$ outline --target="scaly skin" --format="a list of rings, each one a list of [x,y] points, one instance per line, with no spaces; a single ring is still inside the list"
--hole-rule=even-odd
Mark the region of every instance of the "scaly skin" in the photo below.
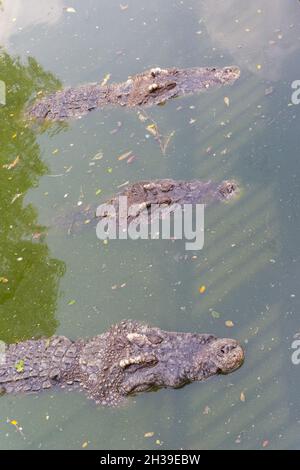
[[[83,85],[77,88],[69,88],[46,97],[36,102],[28,111],[28,116],[32,118],[52,120],[64,120],[69,118],[80,117],[95,109],[117,105],[129,107],[146,106],[161,104],[173,98],[217,88],[224,85],[231,85],[240,77],[240,69],[235,66],[221,68],[200,68],[180,69],[172,68],[164,69],[156,68],[134,76],[130,78],[125,82],[104,86],[97,84],[91,84]]]
[[[134,216],[130,216],[126,222],[130,222],[133,220],[143,222],[147,216],[147,212],[152,205],[151,215],[160,217],[176,204],[180,205],[189,204],[201,204],[208,205],[214,202],[223,201],[223,202],[235,197],[239,192],[239,184],[234,180],[226,180],[218,184],[211,181],[207,181],[193,180],[189,181],[168,179],[160,179],[156,180],[152,180],[136,182],[128,186],[114,197],[102,205],[100,210],[90,206],[82,207],[74,213],[66,217],[57,218],[56,225],[68,227],[69,234],[75,232],[79,227],[87,225],[87,222],[92,225],[96,225],[105,216],[110,213],[108,206],[112,206],[118,216],[120,196],[126,196],[128,208],[135,206]]]
[[[57,336],[46,339],[26,341],[22,343],[6,346],[5,362],[0,366],[0,389],[7,393],[37,392],[56,386],[84,389],[88,397],[103,405],[115,406],[123,402],[126,397],[136,393],[164,387],[177,388],[194,381],[201,381],[217,374],[228,374],[239,368],[244,360],[244,352],[238,342],[232,339],[218,339],[214,336],[206,334],[169,332],[134,321],[126,320],[114,326],[107,332],[90,339],[73,341],[61,336]]]

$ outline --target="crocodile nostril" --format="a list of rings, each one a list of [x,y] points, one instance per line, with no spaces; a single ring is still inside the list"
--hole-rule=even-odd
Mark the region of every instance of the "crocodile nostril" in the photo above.
[[[220,350],[223,355],[227,354],[236,348],[236,346],[234,345],[226,345],[222,347],[221,350]]]

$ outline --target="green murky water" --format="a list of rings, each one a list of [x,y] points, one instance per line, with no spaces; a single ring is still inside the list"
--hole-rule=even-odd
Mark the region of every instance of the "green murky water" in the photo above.
[[[244,367],[233,375],[189,386],[182,390],[167,390],[139,396],[120,409],[99,409],[79,393],[50,392],[37,396],[2,396],[0,410],[0,449],[79,448],[87,441],[89,448],[197,449],[300,448],[300,372],[291,362],[291,344],[300,327],[299,316],[299,119],[300,107],[291,105],[291,83],[299,78],[300,24],[300,4],[293,0],[254,0],[247,7],[243,0],[181,0],[127,0],[121,7],[119,1],[2,0],[0,14],[0,77],[7,85],[7,106],[0,108],[0,277],[9,280],[0,282],[0,337],[8,342],[57,333],[72,337],[89,336],[124,318],[135,318],[171,330],[212,332],[218,335],[236,337],[245,345],[247,357]],[[123,182],[155,177],[193,178],[218,180],[235,177],[243,187],[242,195],[236,204],[211,207],[206,212],[206,237],[204,251],[186,254],[183,242],[100,242],[89,226],[71,236],[56,220],[71,213],[80,201],[94,204],[110,197]],[[115,109],[96,112],[83,119],[43,131],[22,120],[23,107],[36,93],[85,82],[102,81],[108,73],[113,81],[122,81],[129,75],[154,66],[228,65],[233,63],[241,67],[242,77],[234,86],[210,94],[180,99],[148,111],[164,136],[175,131],[165,156],[134,110]],[[118,156],[129,150],[137,157],[131,164],[118,160]],[[198,294],[199,285],[207,285],[205,295]],[[229,319],[235,324],[230,331],[225,324]],[[22,432],[10,424],[15,419]],[[66,7],[73,7],[76,12],[68,13]],[[154,437],[143,437],[153,431]]]

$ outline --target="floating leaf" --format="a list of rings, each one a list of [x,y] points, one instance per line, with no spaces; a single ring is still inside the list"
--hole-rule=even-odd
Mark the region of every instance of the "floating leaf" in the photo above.
[[[22,193],[17,193],[13,198],[11,202],[12,205],[18,198],[22,196]]]
[[[173,131],[167,136],[166,136],[165,140],[161,146],[161,149],[164,156],[166,153],[166,151],[168,147],[171,140],[175,134],[175,131]]]
[[[224,97],[224,102],[227,107],[231,106],[230,105],[230,102],[229,97],[225,96],[227,97]]]
[[[11,419],[10,424],[14,426],[18,426],[18,422],[16,420],[12,420]]]
[[[107,73],[101,83],[101,86],[105,86],[109,80],[111,76],[112,75],[108,73],[108,75]]]
[[[76,12],[75,8],[71,7],[66,7],[65,10],[67,13],[76,13]]]
[[[213,310],[212,312],[211,310],[211,314],[213,318],[218,319],[222,316],[221,315],[219,312]]]
[[[141,113],[139,111],[138,116],[139,120],[142,122],[144,122],[148,120],[148,118]]]
[[[128,151],[118,157],[118,160],[121,161],[125,160],[126,159],[130,156],[132,155],[132,151]]]
[[[88,442],[87,441],[82,444],[82,448],[84,449],[88,447]]]
[[[150,438],[153,437],[155,433],[153,432],[148,432],[144,434],[145,439],[146,438]]]
[[[97,153],[92,159],[93,160],[101,160],[103,158],[103,154],[101,151]]]
[[[0,283],[5,284],[7,284],[9,282],[7,278],[3,277],[0,277]]]
[[[244,392],[241,392],[240,397],[241,402],[245,402],[246,401],[246,397]]]
[[[96,194],[97,197],[100,193],[101,195],[102,190],[100,189],[98,189],[95,194]]]
[[[20,158],[18,155],[15,160],[12,163],[3,165],[3,168],[10,170],[15,168],[19,163],[20,162]]]
[[[229,320],[225,322],[226,327],[230,328],[234,327],[234,325],[233,321]]]
[[[157,136],[158,132],[157,127],[155,124],[151,124],[146,127],[146,128],[148,131],[149,132],[154,136]]]
[[[211,412],[211,408],[209,406],[205,406],[203,413],[203,415],[209,415]]]
[[[68,303],[69,306],[71,306],[75,304],[76,302],[76,300],[72,299],[74,300],[70,300]]]
[[[133,163],[133,161],[135,161],[137,157],[133,155],[132,155],[127,159],[126,163],[129,164]]]
[[[199,292],[200,294],[204,294],[205,293],[207,288],[205,287],[207,286],[203,285],[199,287]]]

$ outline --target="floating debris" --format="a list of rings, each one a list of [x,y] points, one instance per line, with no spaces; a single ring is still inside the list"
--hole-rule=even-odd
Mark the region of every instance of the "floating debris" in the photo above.
[[[207,289],[205,285],[203,285],[198,288],[200,289],[198,289],[200,294],[204,294],[205,293]]]
[[[6,169],[10,170],[15,168],[19,163],[20,162],[20,158],[18,155],[15,160],[12,163],[3,165],[3,168]]]
[[[64,10],[65,12],[70,13],[76,13],[78,12],[74,9],[76,8],[70,7],[65,7]]]

